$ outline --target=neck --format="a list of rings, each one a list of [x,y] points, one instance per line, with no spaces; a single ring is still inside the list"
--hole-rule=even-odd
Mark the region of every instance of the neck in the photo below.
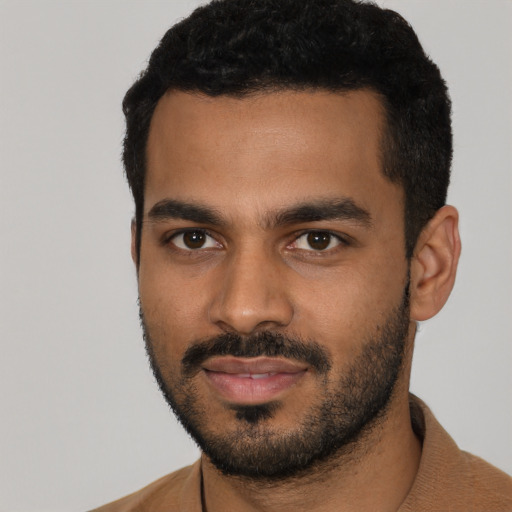
[[[337,454],[330,460],[317,466],[304,475],[276,482],[262,482],[244,478],[227,476],[221,473],[203,455],[203,499],[206,512],[219,512],[225,510],[228,502],[230,509],[242,512],[281,512],[316,511],[357,512],[372,511],[395,512],[408,494],[418,469],[422,446],[412,430],[409,410],[407,389],[396,389],[387,410],[349,449]]]

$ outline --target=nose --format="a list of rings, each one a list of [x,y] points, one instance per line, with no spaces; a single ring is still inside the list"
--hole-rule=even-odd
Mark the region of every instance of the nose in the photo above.
[[[241,335],[249,335],[256,332],[273,328],[285,327],[290,324],[294,313],[293,308],[283,274],[283,270],[280,266],[271,256],[255,250],[247,250],[242,253],[238,253],[224,263],[218,290],[210,306],[209,315],[210,322],[214,323],[226,332],[235,332]]]

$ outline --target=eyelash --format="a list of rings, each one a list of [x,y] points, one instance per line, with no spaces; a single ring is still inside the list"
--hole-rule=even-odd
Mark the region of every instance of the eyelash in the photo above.
[[[188,249],[177,246],[173,240],[180,236],[180,235],[193,234],[195,233],[203,235],[210,238],[215,241],[218,245],[222,245],[216,240],[216,237],[206,229],[198,228],[189,228],[173,232],[173,233],[167,236],[163,240],[163,245],[168,246],[172,245],[174,250],[183,252],[184,253],[191,253],[201,250],[199,249],[206,250],[202,247],[198,247],[197,249],[189,248]]]
[[[295,237],[291,245],[296,244],[301,238],[310,236],[311,235],[321,235],[329,237],[328,243],[326,248],[315,250],[308,241],[310,249],[302,249],[297,247],[296,250],[298,250],[315,254],[317,256],[326,254],[331,253],[342,247],[346,247],[350,245],[349,240],[345,237],[327,230],[317,229],[319,230],[307,230],[300,233]],[[333,241],[336,241],[336,245],[329,248]]]
[[[327,230],[316,229],[318,230],[309,229],[294,234],[292,242],[286,245],[286,249],[299,251],[304,254],[309,253],[317,257],[330,254],[344,247],[350,246],[351,242],[348,236],[344,236]],[[216,236],[206,229],[200,228],[188,228],[174,232],[163,239],[162,245],[169,247],[173,250],[181,253],[190,255],[210,249],[215,249],[222,248],[222,244],[218,242]],[[181,247],[173,241],[180,236],[195,233],[207,237],[214,241],[217,246],[203,247],[202,245],[196,248],[190,248]],[[310,248],[291,247],[299,242],[301,238],[313,235],[324,235],[328,237],[327,247],[316,250],[312,248],[310,242],[305,242],[309,244]],[[334,240],[337,244],[333,247],[329,247]]]

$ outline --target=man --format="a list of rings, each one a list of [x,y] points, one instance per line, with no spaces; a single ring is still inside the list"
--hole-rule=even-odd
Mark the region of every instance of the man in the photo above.
[[[444,305],[453,287],[460,249],[457,210],[445,204],[452,152],[449,97],[437,67],[426,57],[411,27],[396,13],[351,0],[219,0],[201,8],[168,31],[151,57],[148,67],[123,100],[127,126],[123,159],[137,210],[132,227],[132,253],[138,276],[142,325],[153,372],[168,403],[204,453],[200,461],[99,510],[255,511],[316,510],[354,511],[512,510],[512,479],[480,459],[459,450],[423,403],[408,392],[416,323],[434,316]]]

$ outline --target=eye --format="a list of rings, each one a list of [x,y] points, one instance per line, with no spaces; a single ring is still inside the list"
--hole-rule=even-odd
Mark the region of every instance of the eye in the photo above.
[[[293,245],[297,249],[320,252],[335,248],[342,243],[342,240],[337,236],[328,232],[322,231],[310,231],[303,234],[296,239]]]
[[[201,249],[216,248],[220,247],[220,244],[204,230],[195,229],[193,230],[188,230],[180,232],[172,236],[169,241],[173,243],[177,248],[188,251],[198,250]]]

